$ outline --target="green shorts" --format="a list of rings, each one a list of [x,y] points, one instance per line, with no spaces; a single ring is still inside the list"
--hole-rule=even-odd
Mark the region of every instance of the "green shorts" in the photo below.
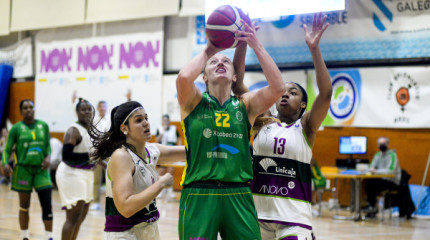
[[[194,183],[192,187],[186,187],[182,190],[180,203],[179,216],[179,240],[199,239],[204,240],[217,240],[218,231],[224,240],[236,240],[240,239],[253,240],[261,240],[260,231],[255,207],[252,195],[249,187],[244,185],[240,186],[202,186]]]
[[[11,189],[18,192],[22,192],[31,193],[33,188],[37,191],[45,189],[52,188],[52,184],[49,169],[42,170],[41,166],[26,166],[17,164],[19,165],[15,165],[13,172],[12,184]]]

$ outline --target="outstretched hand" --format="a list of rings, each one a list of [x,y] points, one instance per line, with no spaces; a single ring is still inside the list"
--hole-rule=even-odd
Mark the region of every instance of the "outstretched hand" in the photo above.
[[[319,14],[315,13],[314,15],[312,27],[311,31],[309,31],[307,26],[305,23],[303,26],[305,33],[305,40],[308,47],[312,49],[318,47],[319,43],[320,40],[322,35],[329,25],[329,23],[328,23],[324,25],[326,18],[327,20],[327,15],[324,15],[322,19],[321,20],[322,15],[321,11]]]
[[[248,25],[243,19],[241,19],[241,23],[242,23],[244,27],[244,31],[242,30],[236,30],[235,33],[237,37],[235,37],[236,40],[243,41],[247,43],[249,47],[253,48],[251,49],[256,49],[254,48],[261,46],[261,44],[256,35],[256,33],[260,27],[255,25],[253,22],[250,27],[249,23]]]

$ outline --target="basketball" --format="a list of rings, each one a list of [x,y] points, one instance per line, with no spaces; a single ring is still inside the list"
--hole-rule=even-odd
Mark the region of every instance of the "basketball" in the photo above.
[[[240,20],[242,19],[250,25],[251,23],[249,18],[240,8],[228,5],[223,5],[214,10],[210,15],[207,21],[205,29],[206,34],[209,41],[211,41],[214,46],[222,48],[233,48],[237,47],[241,42],[233,38],[237,35],[235,35],[234,31],[239,30],[244,30],[244,27]]]

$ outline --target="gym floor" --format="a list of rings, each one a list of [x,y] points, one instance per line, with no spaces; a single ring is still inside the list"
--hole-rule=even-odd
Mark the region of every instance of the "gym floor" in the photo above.
[[[379,218],[358,222],[343,220],[333,220],[332,217],[334,213],[327,210],[323,210],[322,217],[314,217],[314,231],[318,240],[349,240],[368,239],[377,240],[400,239],[405,240],[414,239],[430,239],[430,220],[423,220],[417,219],[407,220],[396,217],[389,220],[387,215],[383,222]],[[0,187],[0,240],[15,240],[20,238],[20,231],[18,221],[18,212],[19,206],[17,193],[11,191],[8,186],[2,184]],[[171,202],[164,200],[158,200],[157,204],[160,211],[159,229],[162,240],[178,240],[177,228],[179,201]],[[103,239],[104,220],[104,211],[89,211],[78,236],[78,240],[99,240]],[[37,194],[33,193],[31,202],[30,213],[30,240],[44,240],[44,230],[41,218],[41,211],[38,199]],[[53,194],[54,230],[54,239],[60,239],[61,229],[65,219],[65,212],[61,209],[58,191],[54,189]],[[102,203],[102,209],[104,209],[104,200]],[[178,199],[180,193],[177,191]]]

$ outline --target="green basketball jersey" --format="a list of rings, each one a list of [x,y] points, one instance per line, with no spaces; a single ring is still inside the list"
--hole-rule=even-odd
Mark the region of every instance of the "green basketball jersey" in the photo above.
[[[182,125],[184,133],[187,158],[186,167],[183,174],[181,184],[185,185],[195,181],[199,181],[216,180],[228,182],[249,182],[252,178],[252,167],[249,143],[251,130],[245,105],[240,99],[232,96],[221,106],[217,99],[205,92],[202,99],[192,112],[183,120]]]
[[[11,129],[8,136],[4,152],[3,151],[2,164],[6,165],[12,150],[13,145],[16,144],[15,150],[17,158],[17,163],[21,165],[25,165],[40,166],[46,156],[51,154],[50,142],[50,138],[49,127],[45,122],[40,120],[36,120],[34,124],[28,125],[21,121],[15,124]]]

